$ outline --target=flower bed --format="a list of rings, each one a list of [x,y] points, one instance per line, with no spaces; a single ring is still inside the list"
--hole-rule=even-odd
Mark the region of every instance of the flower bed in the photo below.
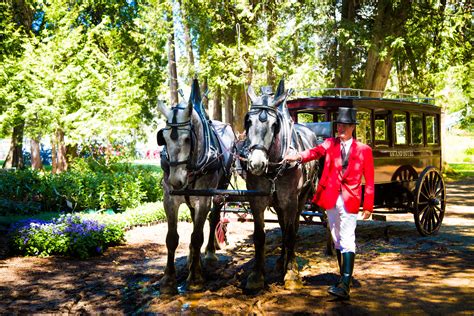
[[[76,214],[66,214],[50,221],[32,220],[17,223],[13,229],[11,241],[14,251],[27,256],[46,256],[54,254],[59,255],[68,255],[81,258],[86,258],[92,255],[100,254],[109,246],[118,244],[124,241],[124,231],[117,225],[110,224],[106,225],[100,223],[96,220],[83,218]]]
[[[82,259],[101,254],[110,246],[122,243],[125,239],[125,231],[136,226],[151,224],[164,221],[166,218],[162,202],[144,204],[140,207],[116,214],[111,211],[103,213],[98,212],[90,213],[78,213],[61,215],[50,221],[31,219],[18,222],[10,229],[12,250],[17,254],[29,256],[39,256],[60,255],[78,257]],[[190,221],[189,210],[179,213],[179,219],[183,221]]]

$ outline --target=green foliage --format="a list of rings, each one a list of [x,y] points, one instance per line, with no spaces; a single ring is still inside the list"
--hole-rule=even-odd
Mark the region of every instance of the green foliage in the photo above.
[[[20,254],[31,256],[67,255],[81,258],[83,259],[95,255],[101,254],[109,246],[118,244],[124,241],[124,232],[118,225],[112,224],[106,225],[100,224],[95,220],[81,218],[81,216],[71,214],[67,215],[63,215],[58,218],[48,222],[39,221],[35,220],[24,223],[18,223],[12,232],[11,239],[11,244],[14,251]]]
[[[472,163],[450,163],[444,167],[444,171],[446,179],[455,181],[462,180],[466,178],[474,178],[474,163],[470,162]]]
[[[22,255],[33,256],[39,256],[60,255],[78,257],[82,259],[101,254],[110,246],[123,242],[125,237],[125,231],[134,227],[162,222],[167,219],[161,202],[155,203],[146,203],[136,208],[128,209],[122,213],[115,213],[111,210],[100,212],[95,211],[86,213],[79,213],[63,215],[51,220],[28,219],[17,223],[12,227],[10,234],[10,243],[14,252]],[[179,213],[179,221],[190,221],[190,213],[188,209]]]
[[[34,214],[40,212],[64,209],[68,203],[77,211],[88,209],[105,209],[124,210],[131,207],[135,207],[144,202],[152,202],[162,199],[163,193],[161,185],[161,173],[146,167],[134,166],[127,163],[118,163],[106,164],[102,161],[89,158],[84,159],[76,159],[70,171],[59,174],[40,173],[31,169],[10,171],[0,170],[0,214]]]

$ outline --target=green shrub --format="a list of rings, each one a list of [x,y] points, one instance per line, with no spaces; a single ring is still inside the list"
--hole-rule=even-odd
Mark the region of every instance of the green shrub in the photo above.
[[[100,254],[109,246],[118,244],[124,241],[124,232],[119,226],[112,224],[107,225],[101,224],[96,220],[84,218],[73,214],[63,215],[56,219],[49,221],[30,220],[18,223],[12,230],[11,235],[11,242],[13,250],[20,254],[31,256],[67,255],[82,258],[86,258],[92,255]]]
[[[79,213],[64,215],[52,220],[30,219],[16,223],[11,229],[10,235],[11,245],[14,252],[21,255],[36,256],[63,255],[84,258],[100,254],[109,246],[118,244],[124,241],[125,231],[134,227],[162,222],[166,220],[162,202],[154,203],[146,203],[134,209],[128,209],[122,213],[116,213],[111,210],[103,211],[91,211],[87,213]],[[186,209],[179,213],[179,221],[190,221],[190,211]]]
[[[17,214],[34,214],[39,212],[64,210],[68,204],[76,211],[91,209],[113,209],[118,211],[137,206],[143,203],[162,200],[163,196],[161,181],[162,173],[150,168],[132,165],[128,163],[119,163],[105,164],[102,160],[97,161],[91,158],[83,158],[74,160],[69,171],[54,175],[48,172],[43,173],[28,169],[24,170],[0,171],[0,215]]]

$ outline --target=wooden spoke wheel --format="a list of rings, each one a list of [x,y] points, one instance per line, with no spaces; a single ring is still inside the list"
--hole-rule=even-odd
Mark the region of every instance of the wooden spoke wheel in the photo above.
[[[416,171],[412,166],[408,165],[403,165],[398,168],[392,176],[391,180],[393,181],[397,181],[401,182],[414,180],[418,178],[418,175]]]
[[[414,183],[414,181],[418,178],[418,174],[414,168],[410,165],[402,165],[396,170],[392,176],[391,181],[395,183],[394,189],[392,198],[391,203],[393,203],[394,208],[398,208],[402,210],[407,210],[413,208],[413,202],[414,198],[411,191],[410,187],[410,183]]]
[[[446,201],[446,190],[444,181],[439,171],[432,166],[425,168],[418,178],[414,194],[415,198],[414,209],[414,217],[416,226],[418,231],[421,235],[426,236],[436,233],[440,227],[445,213]]]

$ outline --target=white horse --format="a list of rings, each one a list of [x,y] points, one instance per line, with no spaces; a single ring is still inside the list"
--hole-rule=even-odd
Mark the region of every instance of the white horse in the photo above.
[[[317,175],[317,163],[313,161],[304,165],[286,164],[283,159],[289,151],[301,151],[314,147],[317,143],[316,135],[309,129],[304,126],[293,123],[286,106],[288,91],[284,91],[284,84],[281,80],[276,95],[272,95],[270,89],[262,89],[263,95],[258,97],[250,85],[248,92],[252,105],[245,119],[245,127],[247,135],[247,143],[244,150],[248,156],[246,181],[247,189],[265,191],[270,192],[268,197],[250,198],[250,207],[252,211],[254,220],[254,229],[255,263],[252,271],[247,280],[246,289],[253,291],[258,290],[264,287],[265,236],[264,225],[264,210],[271,205],[276,211],[282,233],[282,248],[281,255],[277,262],[277,269],[281,270],[286,289],[300,288],[302,284],[299,274],[295,253],[296,238],[299,226],[299,216],[313,188]]]
[[[158,132],[158,143],[165,146],[161,159],[162,167],[164,171],[163,185],[164,189],[164,206],[167,218],[168,226],[166,241],[168,252],[167,263],[164,276],[160,282],[160,293],[177,294],[177,289],[175,261],[175,252],[179,242],[179,236],[177,231],[178,209],[182,203],[186,203],[191,211],[193,225],[188,262],[187,290],[201,290],[204,282],[201,269],[200,250],[204,240],[203,233],[203,227],[212,205],[212,196],[194,196],[172,195],[172,190],[189,190],[226,189],[230,179],[230,168],[233,162],[233,153],[229,151],[234,148],[235,136],[230,126],[216,121],[209,122],[202,107],[198,81],[194,79],[189,104],[181,103],[171,108],[166,107],[162,102],[158,102],[158,109],[167,119],[166,127]],[[211,213],[209,241],[206,250],[206,260],[217,260],[215,253],[215,229],[220,217],[220,210],[223,204],[215,203]]]

